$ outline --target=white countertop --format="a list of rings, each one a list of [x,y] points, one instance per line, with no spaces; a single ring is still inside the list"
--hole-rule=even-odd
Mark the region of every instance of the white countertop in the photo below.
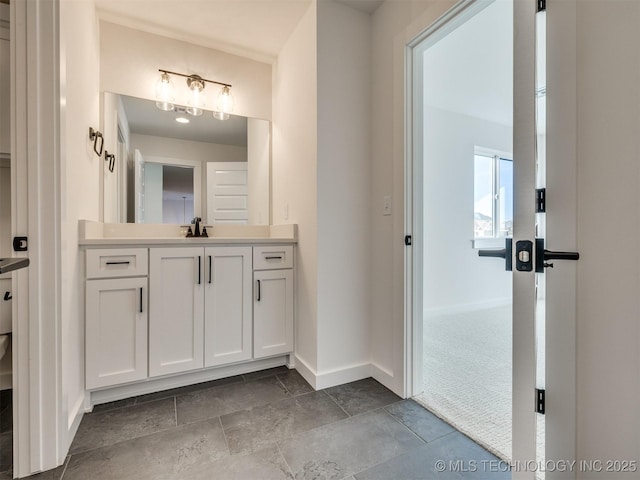
[[[289,225],[254,226],[244,225],[217,225],[207,228],[209,237],[185,237],[185,229],[178,225],[116,224],[103,223],[84,220],[80,220],[79,231],[79,245],[86,247],[115,246],[173,245],[180,246],[199,246],[229,244],[274,244],[297,243],[297,225],[293,224]]]

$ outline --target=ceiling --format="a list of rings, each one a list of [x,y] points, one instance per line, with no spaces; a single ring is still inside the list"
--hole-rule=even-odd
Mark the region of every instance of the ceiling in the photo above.
[[[491,121],[508,126],[513,125],[513,17],[512,2],[495,1],[424,51],[424,92],[425,104],[437,108]]]
[[[266,62],[273,62],[311,3],[311,0],[113,0],[95,0],[96,8],[101,19],[151,33],[158,34]],[[372,13],[384,0],[336,0],[366,13]]]
[[[158,109],[153,101],[120,95],[131,133],[194,141],[247,147],[247,118],[235,115],[231,115],[227,121],[221,121],[214,118],[211,111],[206,111],[200,116],[195,117],[188,114],[174,111],[167,112]],[[176,117],[183,117],[189,119],[189,124],[182,124],[175,121]]]

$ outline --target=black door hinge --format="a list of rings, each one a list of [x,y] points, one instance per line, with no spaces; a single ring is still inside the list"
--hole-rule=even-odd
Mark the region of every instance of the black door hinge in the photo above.
[[[27,251],[28,247],[28,239],[25,235],[20,237],[14,237],[13,240],[13,247],[14,251],[18,252]]]
[[[546,212],[546,188],[539,188],[541,189],[536,189],[535,194],[535,209],[536,213],[542,213]]]
[[[536,413],[543,414],[544,416],[545,412],[545,390],[543,389],[536,389]]]
[[[405,235],[404,240],[405,245],[408,246],[412,245],[412,236],[410,235]]]
[[[546,0],[537,0],[537,12],[547,11],[546,10]]]

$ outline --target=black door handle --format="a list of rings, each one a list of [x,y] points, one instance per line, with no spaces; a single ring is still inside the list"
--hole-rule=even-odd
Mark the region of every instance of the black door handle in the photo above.
[[[505,259],[505,267],[506,271],[512,271],[512,238],[505,238],[505,249],[484,249],[478,250],[478,256],[483,257],[488,257],[501,258]]]
[[[551,251],[544,248],[544,239],[536,239],[536,273],[543,273],[545,267],[553,267],[553,263],[547,263],[546,260],[568,260],[575,261],[579,260],[579,252],[567,252]]]
[[[506,249],[487,249],[485,250],[478,250],[478,255],[481,257],[487,257],[506,258]]]

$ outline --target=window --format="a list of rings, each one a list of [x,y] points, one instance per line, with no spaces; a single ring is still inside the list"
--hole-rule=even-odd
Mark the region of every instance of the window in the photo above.
[[[474,157],[474,239],[496,239],[513,236],[513,161],[508,157],[512,156],[489,151],[476,149]]]

